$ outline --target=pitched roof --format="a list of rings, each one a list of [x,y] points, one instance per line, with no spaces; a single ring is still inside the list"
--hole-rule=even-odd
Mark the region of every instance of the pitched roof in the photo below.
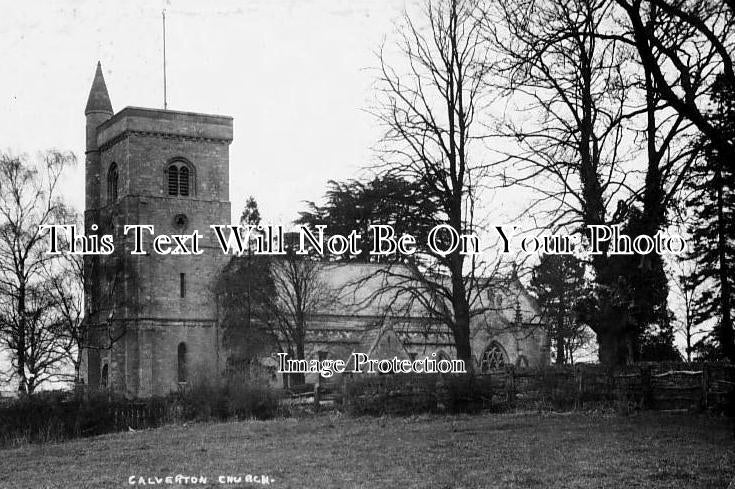
[[[434,298],[427,296],[426,280],[421,280],[416,269],[404,264],[392,264],[352,262],[329,262],[319,264],[319,280],[322,286],[337,292],[337,299],[318,312],[325,314],[369,316],[395,316],[419,318],[433,317],[421,301],[440,301],[439,293]],[[477,295],[473,297],[473,309],[486,310],[481,316],[488,320],[509,324],[515,321],[516,309],[519,305],[524,323],[539,323],[538,308],[534,299],[517,278],[508,280],[486,278],[476,279],[476,286],[480,287]],[[434,276],[431,281],[449,288],[448,277]],[[416,294],[411,294],[412,290],[424,290]],[[415,298],[421,296],[421,300]]]
[[[411,299],[408,294],[397,292],[412,287],[419,287],[413,271],[404,265],[394,265],[390,267],[384,264],[331,262],[320,264],[319,279],[328,288],[336,292],[336,300],[328,306],[321,313],[344,315],[379,316],[397,314],[412,316],[424,316],[427,312]]]

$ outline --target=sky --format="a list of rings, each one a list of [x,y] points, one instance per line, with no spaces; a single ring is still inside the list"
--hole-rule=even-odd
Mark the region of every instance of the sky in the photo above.
[[[231,0],[204,2],[183,0],[107,2],[94,1],[24,2],[0,0],[3,14],[0,18],[0,66],[4,66],[0,82],[0,150],[31,154],[50,148],[74,151],[80,164],[66,177],[64,195],[79,210],[83,209],[84,108],[98,59],[101,63],[115,112],[127,106],[163,108],[163,57],[162,12],[165,8],[168,109],[229,115],[234,118],[234,139],[230,149],[230,183],[233,217],[238,217],[248,195],[256,198],[266,221],[289,224],[304,207],[303,201],[321,199],[329,179],[357,178],[376,158],[372,149],[382,134],[374,116],[365,111],[371,104],[377,50],[394,29],[409,0]]]

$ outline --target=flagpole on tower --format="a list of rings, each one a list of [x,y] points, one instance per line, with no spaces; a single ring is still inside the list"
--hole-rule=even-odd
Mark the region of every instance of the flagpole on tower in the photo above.
[[[166,66],[166,24],[165,9],[163,9],[162,12],[163,41],[163,80],[164,102],[164,110],[168,109],[167,108],[167,89]]]

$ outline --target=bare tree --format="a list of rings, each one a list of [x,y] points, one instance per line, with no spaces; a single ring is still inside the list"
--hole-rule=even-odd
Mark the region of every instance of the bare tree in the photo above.
[[[563,229],[577,231],[598,225],[624,224],[629,235],[654,234],[666,223],[666,215],[698,150],[688,143],[694,132],[691,125],[652,89],[651,75],[639,64],[632,46],[622,37],[611,33],[617,29],[615,4],[602,0],[526,0],[519,2],[499,1],[484,12],[486,34],[500,60],[495,67],[494,87],[519,109],[498,124],[498,134],[516,143],[499,164],[508,187],[518,186],[532,189],[537,196],[525,211],[548,217],[543,227],[554,232]],[[638,338],[647,325],[666,320],[666,283],[660,256],[614,257],[605,253],[591,257],[596,287],[580,311],[597,335],[601,362],[612,365],[636,359]]]
[[[735,143],[724,136],[715,123],[708,115],[707,107],[716,76],[720,75],[728,86],[735,86],[735,73],[733,56],[735,45],[735,6],[732,1],[712,0],[615,0],[625,13],[625,19],[615,37],[634,46],[645,69],[650,74],[653,90],[677,112],[695,125],[721,154],[731,161],[735,160]]]
[[[419,185],[423,194],[438,211],[420,218],[426,220],[425,230],[443,223],[459,234],[482,233],[482,222],[476,215],[476,205],[485,187],[488,165],[479,158],[475,149],[476,143],[483,137],[477,117],[482,108],[483,91],[488,70],[487,46],[482,37],[477,2],[461,0],[424,3],[421,17],[406,14],[398,33],[396,60],[392,64],[384,46],[380,53],[380,65],[377,86],[379,103],[375,113],[386,129],[381,148],[382,172]],[[444,255],[425,248],[426,236],[418,236],[417,252],[410,266],[386,266],[375,272],[385,275],[385,288],[375,292],[375,296],[385,297],[392,292],[394,304],[420,304],[436,322],[447,327],[453,338],[458,358],[464,360],[470,370],[473,366],[470,338],[470,319],[487,310],[486,292],[498,265],[477,255],[466,255],[455,249]],[[425,22],[426,28],[418,27]]]
[[[220,279],[217,288],[217,292],[224,332],[223,338],[233,363],[250,364],[259,357],[272,353],[274,349],[287,354],[291,359],[305,360],[307,336],[309,328],[315,314],[322,312],[337,301],[337,294],[325,279],[323,273],[328,264],[298,255],[289,250],[285,256],[250,255],[233,258]],[[304,375],[295,375],[287,380],[297,384],[303,383]]]
[[[696,304],[700,300],[703,289],[703,283],[696,280],[696,273],[697,263],[690,261],[685,262],[677,262],[673,268],[674,275],[673,280],[676,285],[675,292],[676,290],[681,307],[679,322],[679,330],[684,336],[686,344],[685,350],[687,362],[691,362],[691,355],[694,350],[695,340],[697,336],[707,333],[706,330],[697,329],[698,320],[696,312]]]
[[[629,89],[632,83],[626,76],[626,57],[615,40],[599,41],[595,35],[611,8],[609,2],[580,0],[530,0],[522,2],[500,1],[485,13],[486,33],[499,58],[495,71],[497,88],[503,90],[505,96],[514,98],[524,117],[510,117],[498,125],[500,135],[515,141],[517,149],[507,152],[502,162],[506,186],[523,187],[533,190],[538,196],[525,211],[548,216],[546,228],[556,231],[563,228],[583,229],[591,225],[605,225],[620,219],[611,212],[615,202],[626,199],[631,193],[624,167],[630,156],[624,143],[625,133],[623,123],[627,115]],[[585,318],[597,334],[602,363],[617,363],[632,349],[629,326],[630,302],[620,295],[610,258],[604,254],[593,258],[597,286],[593,305],[594,317]]]
[[[124,321],[120,321],[124,308],[135,307],[132,300],[121,300],[126,295],[120,293],[125,279],[134,284],[135,277],[125,268],[126,256],[100,256],[70,252],[70,237],[64,231],[57,234],[57,243],[61,252],[54,261],[48,262],[44,268],[44,280],[54,306],[57,327],[58,345],[68,361],[73,367],[73,382],[78,385],[84,382],[82,367],[84,355],[92,351],[109,351],[124,337],[126,330]],[[81,228],[81,215],[67,208],[61,221],[68,225],[76,224],[77,229]],[[96,294],[90,294],[91,287],[99,287]],[[98,277],[97,283],[90,280],[94,274]],[[108,231],[114,234],[114,228]]]
[[[324,271],[329,265],[301,256],[289,251],[285,256],[277,257],[271,261],[271,272],[275,293],[265,305],[266,320],[278,341],[280,351],[288,353],[290,357],[299,360],[305,359],[305,348],[307,332],[315,314],[320,313],[337,301],[337,293],[324,278]],[[294,380],[296,384],[303,383],[303,375],[296,374]]]
[[[74,371],[73,380],[75,384],[81,383],[81,367],[83,350],[88,344],[88,332],[86,327],[88,323],[84,321],[84,310],[83,277],[84,271],[83,256],[74,254],[62,254],[51,269],[46,272],[46,281],[48,289],[55,306],[56,321],[58,325],[58,337],[60,349],[73,366]]]
[[[30,394],[44,381],[51,379],[58,374],[58,369],[66,358],[61,347],[61,339],[55,300],[48,286],[46,271],[52,269],[51,263],[57,257],[46,253],[48,246],[42,226],[61,223],[67,213],[58,193],[58,185],[63,169],[75,162],[74,154],[48,151],[35,162],[25,157],[0,154],[0,341],[12,354],[13,377],[17,379],[19,392]]]

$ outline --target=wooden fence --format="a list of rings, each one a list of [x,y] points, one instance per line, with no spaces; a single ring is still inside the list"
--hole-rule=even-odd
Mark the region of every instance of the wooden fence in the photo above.
[[[379,412],[392,413],[439,410],[448,410],[468,404],[474,407],[504,409],[552,409],[557,410],[613,408],[626,412],[645,409],[698,411],[705,410],[723,411],[730,392],[735,393],[735,365],[719,363],[642,363],[611,371],[599,365],[553,366],[538,369],[510,367],[475,376],[468,382],[465,377],[407,374],[379,376],[355,376],[343,379],[341,395],[337,395],[344,407],[353,412]]]
[[[122,405],[118,405],[113,408],[113,414],[112,427],[111,431],[134,430],[154,428],[175,420],[175,413],[171,412],[171,406],[164,403],[146,403],[132,402]]]

